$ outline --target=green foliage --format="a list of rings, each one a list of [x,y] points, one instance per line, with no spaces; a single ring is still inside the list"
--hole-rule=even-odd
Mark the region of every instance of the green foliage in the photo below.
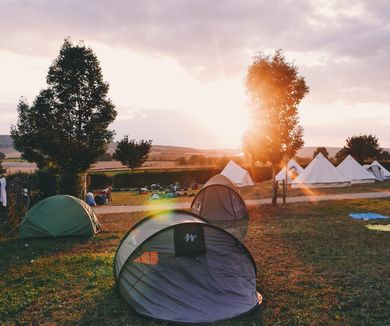
[[[4,160],[6,157],[4,153],[2,152],[0,152],[0,161]]]
[[[175,160],[175,161],[177,165],[181,165],[184,166],[188,164],[188,162],[186,158],[187,157],[180,157]]]
[[[58,194],[59,182],[58,170],[45,168],[43,169],[38,169],[35,173],[18,172],[6,176],[7,184],[8,199],[7,212],[9,221],[11,225],[17,225],[19,224],[27,209],[36,203],[50,196]],[[27,201],[26,192],[25,194],[22,189],[26,189],[29,197],[29,201]]]
[[[107,152],[103,154],[97,158],[97,161],[112,161],[112,155],[108,152]]]
[[[20,101],[18,107],[19,118],[16,126],[12,126],[11,135],[15,148],[21,152],[23,158],[31,162],[36,162],[39,167],[55,167],[60,169],[61,174],[76,175],[85,171],[106,151],[107,147],[113,136],[113,131],[106,129],[114,120],[116,116],[115,108],[108,96],[109,84],[104,82],[99,62],[92,50],[81,43],[73,45],[70,40],[66,39],[60,50],[59,55],[50,67],[47,77],[48,87],[40,91],[31,108],[23,97]]]
[[[390,161],[390,153],[387,151],[383,151],[381,155],[381,160],[388,161]]]
[[[329,157],[329,153],[327,149],[325,148],[327,147],[317,147],[313,154],[313,158],[314,158],[320,153],[321,153],[327,158]]]
[[[159,183],[163,185],[168,185],[176,182],[185,183],[191,183],[195,182],[201,184],[205,183],[211,177],[221,172],[222,167],[218,167],[214,168],[204,168],[189,170],[175,171],[169,170],[161,171],[144,171],[137,173],[130,173],[126,172],[118,173],[112,176],[101,173],[95,173],[89,174],[90,183],[89,185],[89,189],[101,189],[111,185],[115,188],[127,188],[142,187],[146,185],[150,185],[155,183]],[[267,166],[262,167],[254,167],[251,171],[252,178],[256,182],[260,182],[266,180],[270,180],[272,177],[272,172],[271,167]]]
[[[353,136],[346,139],[346,145],[335,155],[337,162],[344,160],[349,154],[361,164],[365,162],[372,162],[373,160],[380,159],[383,153],[383,149],[380,147],[379,142],[377,137],[373,135],[362,135],[358,136]]]
[[[28,208],[27,197],[23,194],[23,188],[30,189],[34,178],[34,173],[29,173],[19,172],[7,176],[6,180],[7,184],[7,209],[8,221],[11,226],[15,226],[19,224]]]
[[[128,166],[130,168],[134,171],[134,169],[141,166],[146,160],[150,152],[152,144],[152,140],[141,140],[137,142],[133,139],[129,140],[127,134],[117,145],[115,152],[113,156],[114,159],[120,161],[124,165]]]
[[[0,176],[6,173],[6,169],[2,166],[2,162],[0,159]]]
[[[36,177],[36,187],[38,190],[38,197],[36,201],[42,200],[50,196],[52,196],[58,194],[58,171],[51,169],[46,168],[42,169],[38,169],[35,173]]]
[[[309,90],[304,78],[298,75],[298,68],[294,65],[287,62],[281,50],[277,50],[273,56],[268,56],[261,53],[255,57],[253,62],[249,67],[245,82],[247,91],[250,97],[251,105],[252,124],[244,136],[243,143],[243,149],[246,156],[251,162],[271,162],[275,168],[287,154],[289,158],[294,156],[298,149],[303,146],[303,129],[299,124],[299,120],[297,107]]]
[[[93,174],[89,174],[88,178],[89,180],[89,182],[88,189],[93,190],[100,189],[104,189],[107,187],[112,185],[112,177],[111,177],[106,174],[102,173],[95,173]]]

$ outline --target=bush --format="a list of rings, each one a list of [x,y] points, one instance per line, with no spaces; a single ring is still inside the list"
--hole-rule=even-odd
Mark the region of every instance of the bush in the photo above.
[[[58,175],[55,170],[45,169],[40,169],[35,172],[34,185],[33,185],[35,189],[29,189],[35,191],[35,196],[31,198],[35,202],[37,202],[51,196],[58,194]]]
[[[185,170],[177,171],[173,170],[159,171],[146,171],[133,173],[129,172],[118,173],[118,174],[111,176],[101,173],[94,173],[89,175],[90,181],[89,189],[101,189],[111,185],[115,188],[129,188],[142,187],[146,185],[150,185],[155,183],[159,183],[163,185],[168,185],[176,182],[183,183],[198,183],[203,184],[214,175],[220,173],[221,169],[211,168],[209,169]],[[259,182],[272,179],[272,171],[271,167],[256,167],[251,173],[252,177],[255,182]]]
[[[26,212],[29,207],[29,199],[23,192],[23,188],[30,189],[30,185],[33,183],[34,175],[33,173],[25,173],[19,172],[7,176],[6,180],[7,184],[7,211],[8,221],[11,226],[16,226],[21,222],[22,218]]]
[[[110,185],[112,185],[112,180],[110,176],[103,173],[95,173],[93,174],[89,174],[88,179],[88,184],[89,182],[88,189],[94,190],[95,189],[103,189]]]

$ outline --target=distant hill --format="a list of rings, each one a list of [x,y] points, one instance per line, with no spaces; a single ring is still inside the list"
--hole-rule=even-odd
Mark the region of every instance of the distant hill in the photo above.
[[[157,145],[153,145],[150,156],[153,159],[170,160],[174,160],[179,157],[183,156],[188,158],[192,155],[202,155],[210,157],[236,156],[242,152],[238,149],[201,149],[188,147]],[[7,157],[20,157],[20,153],[13,149],[11,135],[0,135],[0,152],[5,153]],[[298,151],[297,155],[301,157],[307,157],[312,158],[313,154],[317,147],[305,147]],[[326,147],[331,157],[334,157],[337,152],[342,148],[338,147]],[[112,142],[109,146],[108,152],[112,154],[115,151],[116,143]],[[385,148],[385,150],[390,152],[390,148]]]
[[[298,151],[297,156],[304,157],[308,157],[312,158],[314,151],[319,147],[303,147],[302,149]],[[341,150],[341,147],[327,147],[325,146],[329,154],[330,157],[334,157],[339,150]]]

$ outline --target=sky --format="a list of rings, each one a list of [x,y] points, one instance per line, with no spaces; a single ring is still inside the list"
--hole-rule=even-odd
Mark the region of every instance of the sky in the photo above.
[[[120,139],[126,134],[135,139],[152,139],[154,144],[184,146],[203,148],[240,148],[242,135],[250,122],[248,98],[245,91],[244,80],[248,67],[257,53],[273,54],[276,49],[282,49],[288,61],[296,65],[310,88],[310,92],[299,105],[300,122],[304,129],[305,146],[344,146],[346,137],[369,133],[376,135],[383,147],[390,147],[390,64],[388,56],[390,52],[390,2],[379,0],[372,1],[320,0],[263,0],[150,0],[146,1],[60,0],[0,0],[0,134],[9,134],[10,126],[17,121],[16,106],[20,97],[25,95],[31,104],[39,90],[46,87],[45,79],[50,65],[56,57],[65,38],[69,37],[76,43],[80,40],[93,49],[100,61],[104,78],[110,85],[109,95],[116,106],[119,115],[111,127],[116,130],[116,139]]]

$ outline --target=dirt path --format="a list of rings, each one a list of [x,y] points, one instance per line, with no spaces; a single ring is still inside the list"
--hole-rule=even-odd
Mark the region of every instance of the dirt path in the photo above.
[[[305,196],[287,197],[287,203],[314,202],[320,201],[337,200],[363,199],[382,198],[390,198],[390,191],[385,191],[381,192],[356,193],[340,194],[321,195],[313,196]],[[191,202],[182,202],[162,204],[155,204],[151,200],[150,205],[134,206],[101,206],[94,208],[95,212],[99,214],[112,213],[138,212],[155,210],[176,209],[186,209],[190,208]],[[245,201],[248,206],[256,206],[266,204],[271,204],[271,198],[266,198],[264,199],[247,200]],[[281,199],[277,200],[280,204]]]

